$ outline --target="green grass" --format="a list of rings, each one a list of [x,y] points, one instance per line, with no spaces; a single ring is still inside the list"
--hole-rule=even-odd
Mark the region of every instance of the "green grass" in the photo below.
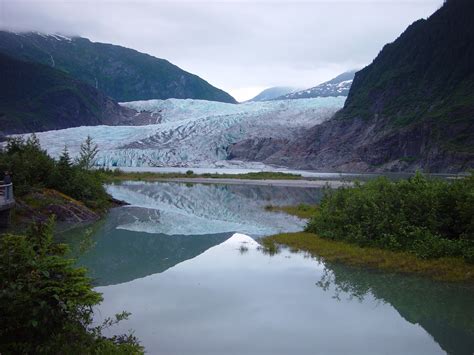
[[[102,173],[108,182],[114,182],[130,180],[147,181],[157,181],[166,179],[187,178],[200,178],[223,179],[235,179],[258,180],[264,180],[268,179],[279,180],[296,180],[303,179],[302,175],[289,173],[275,172],[256,172],[241,174],[214,174],[208,173],[200,174],[196,174],[191,170],[185,173],[166,173],[144,172],[125,172],[118,170],[104,170]]]
[[[435,259],[421,259],[410,253],[406,252],[397,252],[369,247],[362,247],[344,242],[323,239],[312,233],[300,232],[295,233],[288,233],[275,235],[264,238],[261,241],[264,248],[269,254],[273,254],[279,251],[278,245],[283,245],[289,247],[293,251],[304,251],[308,252],[313,256],[319,258],[327,262],[338,262],[357,267],[364,267],[394,272],[419,275],[442,281],[474,283],[474,265],[466,263],[461,257],[446,257]]]
[[[298,205],[293,205],[279,206],[269,205],[265,206],[265,211],[276,212],[283,212],[304,219],[308,219],[312,217],[316,213],[318,209],[317,205],[300,204]]]

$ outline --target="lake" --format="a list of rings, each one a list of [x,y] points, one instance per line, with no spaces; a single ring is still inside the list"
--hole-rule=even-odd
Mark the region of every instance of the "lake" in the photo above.
[[[260,237],[281,232],[291,232],[303,229],[306,222],[295,217],[264,210],[266,205],[282,205],[318,202],[324,193],[323,189],[268,186],[126,182],[106,187],[114,197],[126,201],[132,205],[113,209],[104,220],[84,230],[71,232],[65,236],[82,265],[87,266],[99,292],[103,293],[104,301],[96,310],[96,322],[125,310],[133,314],[111,330],[109,334],[122,333],[132,329],[150,354],[250,354],[254,355],[273,354],[472,354],[474,350],[474,290],[468,286],[435,282],[422,278],[355,268],[322,262],[303,253],[293,253],[285,249],[275,255],[264,254],[258,243]]]

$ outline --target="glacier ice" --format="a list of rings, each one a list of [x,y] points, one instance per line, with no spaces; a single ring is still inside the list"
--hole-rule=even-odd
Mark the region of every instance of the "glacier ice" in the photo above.
[[[327,119],[343,106],[346,97],[329,97],[297,100],[287,100],[243,103],[238,105],[203,100],[181,99],[154,100],[130,102],[121,104],[139,111],[150,111],[160,118],[159,123],[145,126],[95,126],[79,127],[36,133],[42,145],[52,156],[57,157],[66,145],[73,157],[78,154],[80,145],[89,134],[98,145],[100,150],[96,165],[106,167],[179,166],[191,167],[200,166],[212,166],[215,162],[226,160],[229,146],[244,139],[264,137],[293,139],[309,127],[316,125]]]

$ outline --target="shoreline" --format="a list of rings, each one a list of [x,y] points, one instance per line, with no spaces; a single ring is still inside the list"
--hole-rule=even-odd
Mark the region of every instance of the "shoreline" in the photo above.
[[[271,254],[278,253],[280,245],[294,252],[308,252],[311,256],[326,262],[336,262],[354,267],[424,277],[437,281],[459,283],[463,283],[467,285],[474,285],[474,265],[467,263],[459,257],[446,257],[431,259],[421,259],[408,252],[394,251],[372,247],[362,247],[342,241],[336,241],[322,238],[312,233],[300,231],[302,232],[284,233],[263,237],[260,241],[267,252]]]
[[[336,188],[344,186],[353,186],[352,182],[337,180],[315,180],[295,179],[291,180],[277,179],[260,180],[256,179],[223,178],[222,178],[202,178],[198,177],[194,178],[158,178],[153,181],[184,183],[207,184],[246,185],[269,186],[289,187],[310,188],[321,188],[325,187]]]

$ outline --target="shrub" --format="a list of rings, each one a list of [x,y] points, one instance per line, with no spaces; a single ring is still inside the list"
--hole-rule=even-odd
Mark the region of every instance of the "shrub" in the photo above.
[[[394,250],[405,250],[410,251],[423,258],[429,258],[445,256],[464,256],[466,260],[471,260],[470,255],[474,242],[474,175],[451,182],[438,179],[430,180],[418,173],[410,179],[392,182],[382,177],[363,184],[356,183],[355,187],[347,187],[326,192],[320,207],[306,227],[306,231],[316,233],[322,237],[337,240],[344,240],[363,246],[374,246]]]
[[[26,235],[3,235],[0,239],[0,315],[0,353],[74,353],[89,354],[101,349],[108,349],[113,353],[138,353],[143,352],[135,337],[128,335],[107,339],[101,333],[103,329],[127,317],[127,313],[118,314],[115,320],[107,319],[102,326],[92,327],[92,307],[103,299],[100,294],[92,290],[91,280],[87,277],[85,268],[75,268],[73,260],[65,258],[67,250],[66,245],[53,243],[52,234],[52,223],[44,225],[34,225]]]

